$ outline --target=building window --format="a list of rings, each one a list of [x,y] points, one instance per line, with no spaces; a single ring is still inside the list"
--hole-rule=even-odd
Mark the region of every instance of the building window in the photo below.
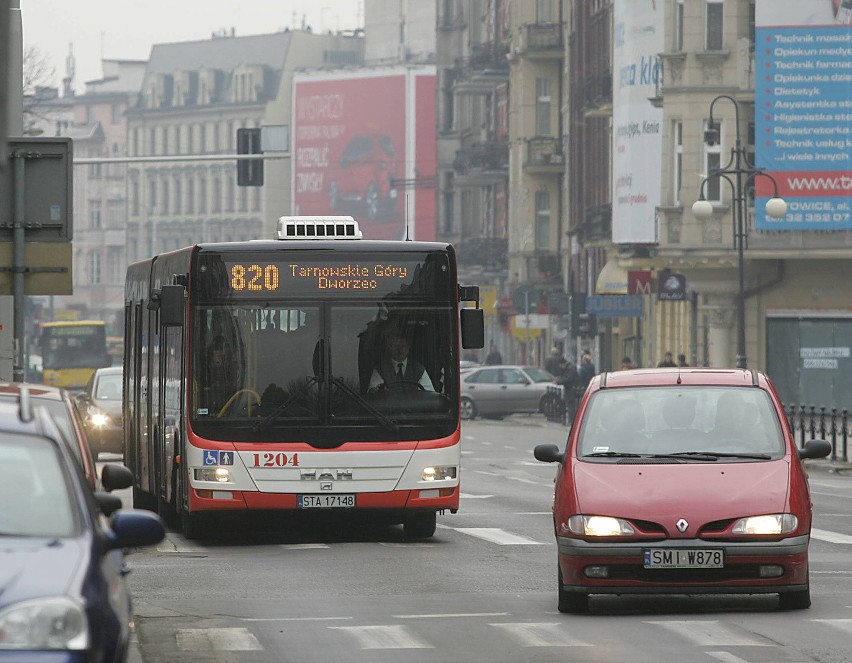
[[[96,251],[89,252],[89,282],[92,284],[101,284],[101,255]]]
[[[211,212],[214,213],[221,213],[222,191],[221,178],[217,175],[212,178],[212,189]]]
[[[547,191],[540,191],[535,193],[535,212],[536,216],[535,239],[537,249],[549,249],[551,242],[550,234],[551,226],[550,193]]]
[[[180,177],[181,176],[176,176],[174,180],[174,213],[177,215],[181,215],[183,212],[182,183]]]
[[[538,78],[536,81],[536,134],[539,136],[551,136],[551,81],[547,78]]]
[[[149,144],[148,155],[157,155],[156,144],[156,129],[152,127],[149,131]]]
[[[444,176],[443,203],[444,231],[448,233],[453,233],[455,229],[454,207],[455,201],[455,197],[453,185],[454,177],[452,172],[447,172]]]
[[[207,212],[208,207],[207,200],[207,181],[206,177],[202,176],[199,180],[198,210],[198,212],[203,214]]]
[[[113,125],[117,125],[121,123],[122,115],[122,108],[120,104],[112,104],[111,109],[111,122]]]
[[[258,212],[261,210],[261,187],[249,187],[252,191],[253,201],[252,206],[252,210]]]
[[[684,20],[684,0],[678,0],[675,4],[674,29],[674,40],[673,47],[675,52],[683,52]]]
[[[712,146],[704,144],[704,176],[708,177],[721,168],[721,160],[722,148],[721,143],[723,139],[723,123],[718,121],[717,125],[720,137],[719,142]],[[721,203],[721,185],[723,177],[712,177],[705,182],[704,187],[704,192],[706,200],[717,203]],[[709,120],[705,120],[703,129],[707,130],[710,125]]]
[[[723,0],[706,0],[706,14],[705,51],[718,51],[723,49]]]
[[[199,153],[206,153],[206,144],[207,140],[206,133],[206,125],[202,124],[199,128]]]
[[[191,174],[187,180],[186,205],[186,212],[189,214],[193,214],[195,210],[195,182],[194,178]]]
[[[149,179],[149,214],[156,214],[157,210],[157,191],[156,178],[152,176]]]
[[[170,191],[170,187],[168,179],[164,177],[161,183],[162,187],[162,191],[161,210],[163,214],[169,214],[171,203]]]
[[[187,134],[187,154],[194,154],[194,136],[193,125],[188,125],[186,130]]]
[[[553,22],[553,13],[551,0],[537,0],[536,9],[536,15],[537,23],[548,23]]]
[[[680,205],[680,194],[682,183],[683,138],[682,133],[683,124],[681,120],[677,120],[673,122],[673,169],[672,192],[672,201],[674,205]]]
[[[140,212],[140,187],[138,179],[133,179],[130,184],[130,205],[131,215],[134,217],[138,217]]]
[[[123,227],[124,213],[125,208],[123,199],[112,199],[107,202],[107,215],[106,222],[107,228],[119,229]]]
[[[101,201],[97,200],[89,200],[89,209],[90,229],[97,230],[102,228],[102,210]]]
[[[225,210],[230,213],[234,212],[235,208],[235,184],[236,172],[233,177],[226,176],[225,189]]]

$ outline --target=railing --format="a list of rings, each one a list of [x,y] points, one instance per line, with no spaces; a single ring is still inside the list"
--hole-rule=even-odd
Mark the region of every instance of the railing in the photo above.
[[[831,444],[832,450],[829,460],[842,463],[850,463],[848,443],[852,433],[852,417],[848,410],[839,411],[835,408],[799,405],[785,405],[785,412],[796,442],[799,447],[803,447],[806,442],[813,439],[824,439]],[[570,399],[566,401],[563,385],[548,385],[547,390],[547,397],[544,402],[544,415],[548,421],[569,425],[573,418],[578,402],[584,391],[582,388],[575,389]]]
[[[848,442],[852,434],[852,418],[849,411],[845,409],[839,412],[837,408],[818,407],[813,405],[785,405],[785,410],[791,429],[799,447],[803,446],[808,441],[812,439],[824,439],[831,443],[832,451],[829,460],[849,463]]]

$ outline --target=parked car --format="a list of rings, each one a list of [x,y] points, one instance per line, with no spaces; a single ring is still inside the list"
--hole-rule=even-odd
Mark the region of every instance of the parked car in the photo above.
[[[84,390],[76,399],[83,418],[83,424],[95,456],[101,452],[109,452],[123,454],[123,434],[122,401],[123,369],[120,365],[96,369]]]
[[[3,548],[0,570],[0,659],[12,654],[14,660],[114,662],[127,660],[132,610],[123,550],[155,544],[163,539],[166,531],[158,515],[148,512],[120,509],[121,499],[107,493],[92,493],[75,459],[49,412],[42,406],[36,406],[25,388],[15,402],[0,402],[0,464],[5,473],[0,485],[0,538]],[[127,468],[112,465],[104,467],[102,482],[106,489],[130,487],[133,476]]]
[[[544,412],[548,385],[553,385],[554,376],[541,368],[515,365],[500,365],[496,366],[484,366],[461,372],[461,415],[463,419],[469,420],[478,416],[497,418],[513,413],[530,413]]]
[[[88,485],[93,491],[99,489],[96,464],[84,427],[83,422],[71,394],[65,389],[41,384],[23,383],[0,383],[0,401],[17,403],[22,388],[26,388],[34,404],[45,407],[54,419],[64,439],[69,445],[86,478]]]
[[[329,189],[329,205],[331,210],[348,209],[354,206],[371,220],[375,220],[385,213],[392,212],[398,197],[398,191],[394,182],[397,167],[395,151],[390,137],[383,134],[361,134],[353,137],[345,147],[336,166],[332,171]]]
[[[743,369],[665,368],[605,373],[594,377],[580,404],[564,451],[553,445],[538,445],[533,452],[538,461],[559,463],[553,503],[553,522],[558,548],[558,609],[562,612],[585,612],[590,594],[778,594],[783,609],[802,609],[810,606],[808,551],[812,517],[809,489],[802,461],[828,456],[831,444],[815,439],[798,450],[776,389],[763,373]]]

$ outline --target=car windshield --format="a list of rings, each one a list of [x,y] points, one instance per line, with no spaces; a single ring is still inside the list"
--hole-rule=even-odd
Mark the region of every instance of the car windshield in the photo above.
[[[94,398],[98,400],[120,400],[122,391],[122,374],[100,374],[97,379]]]
[[[672,387],[668,386],[602,390],[595,393],[583,418],[577,448],[577,455],[582,457],[615,458],[633,455],[648,457],[680,454],[697,461],[739,458],[750,460],[776,457],[784,452],[784,441],[777,415],[767,394],[762,389],[708,386]]]
[[[0,465],[3,469],[4,476],[0,484],[0,537],[15,536],[38,537],[67,537],[75,534],[77,518],[68,477],[62,466],[62,460],[55,445],[48,440],[25,435],[5,434],[0,445]]]

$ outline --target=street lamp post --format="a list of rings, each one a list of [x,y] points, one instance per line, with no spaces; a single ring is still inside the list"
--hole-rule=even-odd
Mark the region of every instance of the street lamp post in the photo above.
[[[735,145],[731,150],[731,158],[725,166],[715,170],[704,177],[700,185],[699,198],[692,206],[693,217],[704,222],[712,217],[714,211],[711,203],[706,200],[704,193],[705,183],[714,178],[724,178],[731,186],[734,197],[734,221],[733,230],[734,246],[737,251],[738,277],[737,320],[737,348],[736,367],[747,368],[745,322],[745,283],[744,252],[747,236],[747,230],[745,216],[745,197],[744,184],[758,176],[765,176],[773,182],[774,195],[766,204],[766,214],[773,218],[782,218],[787,212],[787,203],[778,196],[778,187],[774,178],[749,162],[741,142],[740,131],[739,105],[736,99],[728,95],[720,95],[711,100],[708,127],[704,134],[704,142],[712,147],[720,141],[719,130],[713,120],[713,106],[721,99],[726,99],[734,105],[735,113]]]

